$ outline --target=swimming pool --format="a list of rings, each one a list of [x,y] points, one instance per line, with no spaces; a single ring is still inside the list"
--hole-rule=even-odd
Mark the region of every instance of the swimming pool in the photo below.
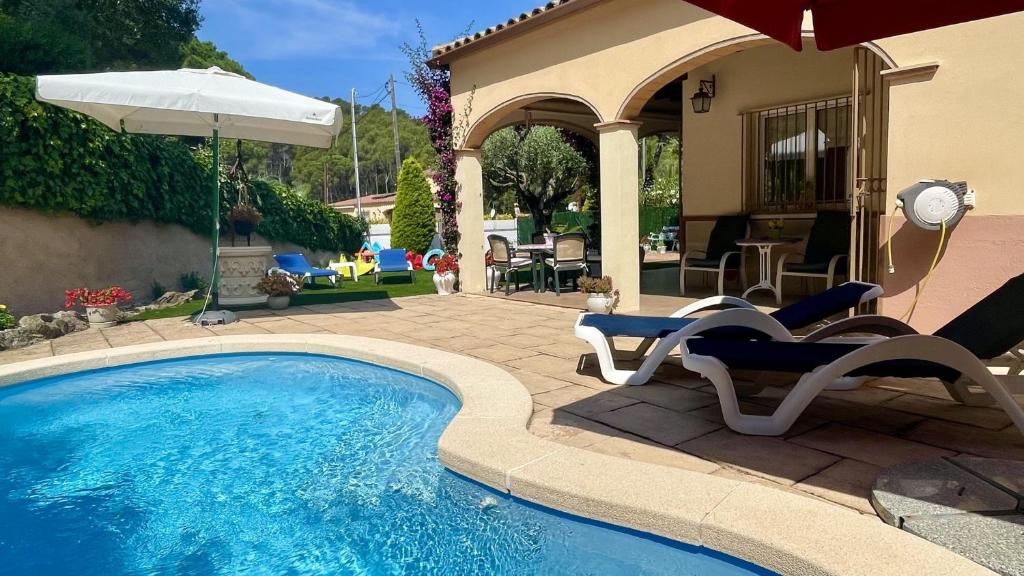
[[[405,373],[355,361],[309,355],[263,354],[214,356],[151,363],[55,377],[0,390],[0,538],[0,573],[65,574],[541,574],[748,575],[768,572],[722,555],[564,515],[498,493],[446,471],[437,460],[437,439],[460,407],[456,398],[440,385]]]

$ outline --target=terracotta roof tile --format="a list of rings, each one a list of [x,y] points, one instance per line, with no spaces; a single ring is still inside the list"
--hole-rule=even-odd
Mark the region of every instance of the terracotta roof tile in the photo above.
[[[580,0],[553,0],[542,6],[536,8],[529,12],[525,12],[516,17],[508,19],[505,23],[501,23],[470,35],[459,38],[449,43],[436,46],[432,49],[433,58],[439,58],[451,52],[499,32],[510,29],[535,17],[565,5],[582,1]]]

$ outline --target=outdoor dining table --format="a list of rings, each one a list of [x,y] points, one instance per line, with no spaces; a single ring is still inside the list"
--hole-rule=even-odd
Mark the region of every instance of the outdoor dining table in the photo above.
[[[778,288],[771,283],[771,252],[774,247],[794,244],[800,241],[800,238],[784,237],[782,238],[748,238],[735,241],[736,245],[742,248],[751,247],[757,247],[759,255],[759,282],[746,290],[741,297],[745,299],[752,293],[759,290],[769,290],[778,298]]]
[[[540,244],[520,244],[516,250],[520,252],[529,252],[531,260],[531,268],[533,284],[535,292],[544,292],[544,273],[543,262],[545,255],[553,254],[553,244],[538,243]]]

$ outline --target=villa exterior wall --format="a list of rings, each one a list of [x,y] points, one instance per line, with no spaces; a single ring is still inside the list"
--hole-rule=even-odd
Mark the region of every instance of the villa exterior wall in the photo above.
[[[749,111],[851,94],[853,49],[819,52],[807,45],[801,54],[783,45],[759,47],[712,62],[694,70],[684,84],[683,95],[689,95],[698,91],[698,81],[716,78],[716,94],[709,113],[695,114],[688,100],[683,101],[683,164],[687,169],[682,170],[685,210],[688,215],[719,215],[739,212],[742,208],[742,114]]]
[[[0,207],[0,303],[7,304],[17,316],[52,312],[62,308],[65,290],[85,286],[95,289],[118,284],[132,292],[136,303],[148,302],[154,280],[169,290],[178,290],[180,275],[193,271],[210,280],[210,239],[180,226],[150,222],[93,224],[71,215],[52,215],[35,211]],[[333,254],[309,251],[289,243],[270,243],[254,235],[254,245],[271,244],[275,252],[302,251],[314,263],[338,256]],[[230,237],[224,237],[221,244],[230,244]]]
[[[684,98],[684,211],[694,215],[734,212],[740,207],[740,110],[847,93],[852,85],[852,57],[849,50],[823,54],[807,49],[798,55],[740,25],[676,0],[605,0],[519,33],[508,31],[502,38],[443,57],[452,69],[453,103],[468,129],[465,147],[476,148],[506,113],[539,98],[569,97],[590,105],[597,122],[635,120],[643,104],[666,80],[688,73],[683,96],[695,92],[696,81],[717,73],[719,94],[709,115],[693,116]],[[871,47],[895,71],[886,78],[890,90],[887,169],[887,213],[892,214],[896,192],[922,178],[966,180],[978,193],[978,206],[955,231],[913,321],[921,329],[942,323],[1010,276],[1024,272],[1020,230],[1024,228],[1024,107],[1024,69],[1018,55],[1024,54],[1024,12],[878,41]],[[938,238],[924,232],[926,241],[900,241],[910,233],[897,234],[893,252],[910,273],[930,264]],[[887,291],[881,310],[892,315],[901,313],[918,279],[880,275]],[[913,73],[914,68],[932,63],[939,65],[925,73]],[[696,225],[691,232],[698,235],[708,226]]]

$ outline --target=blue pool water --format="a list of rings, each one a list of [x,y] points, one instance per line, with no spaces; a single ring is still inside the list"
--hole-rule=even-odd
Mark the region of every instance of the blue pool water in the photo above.
[[[459,574],[742,575],[767,573],[723,556],[556,513],[492,491],[445,470],[438,462],[435,443],[460,406],[452,393],[429,381],[385,368],[347,360],[304,355],[229,355],[153,363],[51,378],[0,390],[0,574],[280,574],[455,575]]]

